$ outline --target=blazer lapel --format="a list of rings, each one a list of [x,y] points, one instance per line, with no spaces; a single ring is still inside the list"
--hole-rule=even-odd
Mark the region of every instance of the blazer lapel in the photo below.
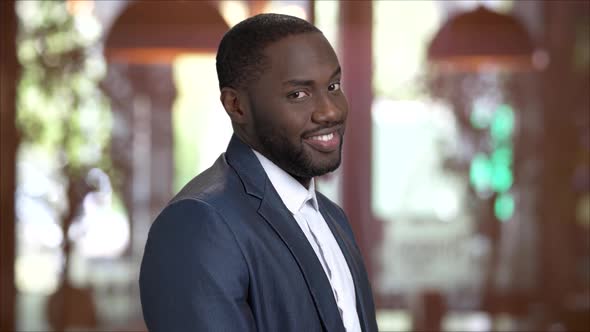
[[[306,282],[325,330],[337,332],[344,331],[344,327],[334,297],[330,283],[313,249],[291,213],[286,207],[271,184],[258,160],[252,151],[234,135],[227,149],[226,160],[236,171],[242,180],[247,193],[262,200],[258,212],[262,217],[273,229],[278,235],[292,254],[300,269]]]
[[[282,207],[283,204],[277,194],[271,195],[267,193],[260,206],[259,213],[270,225],[276,232],[289,249],[301,270],[318,311],[320,317],[327,331],[344,331],[344,327],[334,297],[331,286],[319,261],[307,239],[286,207]]]
[[[354,245],[333,215],[324,208],[322,202],[318,199],[320,210],[329,227],[334,235],[343,254],[347,263],[353,279],[355,290],[357,311],[359,315],[359,321],[363,331],[373,331],[367,321],[367,305],[364,297],[368,294],[370,295],[370,289],[363,287],[367,282],[362,280],[360,269],[362,268],[359,264],[362,259],[359,255]]]

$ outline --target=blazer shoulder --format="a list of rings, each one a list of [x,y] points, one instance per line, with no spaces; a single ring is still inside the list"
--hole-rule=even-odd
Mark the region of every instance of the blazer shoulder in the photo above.
[[[228,199],[232,196],[244,192],[242,183],[235,170],[228,165],[223,153],[211,167],[195,177],[184,186],[172,199],[167,205],[186,199],[192,199],[204,202],[213,207],[218,207],[220,202]]]
[[[222,154],[212,166],[194,178],[182,188],[178,194],[168,203],[163,212],[179,202],[190,201],[197,201],[207,206],[208,210],[215,211],[236,234],[240,238],[242,232],[258,209],[261,201],[247,193],[245,186],[235,169],[228,164],[225,158],[225,154]]]
[[[211,331],[215,330],[234,331],[254,331],[255,325],[251,315],[246,306],[250,279],[248,266],[242,250],[233,233],[224,219],[215,208],[199,199],[184,198],[176,201],[167,206],[152,225],[147,240],[141,265],[139,278],[140,296],[145,321],[149,331]]]

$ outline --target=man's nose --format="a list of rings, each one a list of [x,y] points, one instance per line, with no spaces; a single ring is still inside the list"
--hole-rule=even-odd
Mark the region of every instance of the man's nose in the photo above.
[[[321,124],[334,123],[338,123],[343,121],[346,113],[346,102],[338,103],[329,96],[325,95],[318,98],[317,104],[315,110],[312,115],[313,122]]]

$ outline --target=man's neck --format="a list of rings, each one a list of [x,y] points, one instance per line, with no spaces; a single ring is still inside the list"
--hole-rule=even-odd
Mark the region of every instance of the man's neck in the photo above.
[[[254,147],[250,145],[250,148],[256,153],[260,156],[261,156],[269,162],[273,164],[276,168],[280,169],[287,175],[291,177],[304,187],[305,189],[309,189],[310,187],[311,182],[312,178],[308,177],[300,177],[291,173],[283,168],[273,160],[266,155],[265,153]]]
[[[263,151],[255,144],[248,139],[246,135],[239,131],[234,130],[234,132],[239,139],[253,150],[254,150],[272,162],[279,168],[281,166],[273,160]],[[305,188],[308,189],[312,178],[300,177],[289,172],[283,169],[285,172],[291,176]]]
[[[294,178],[300,183],[303,184],[301,185],[307,189],[309,189],[310,184],[311,180],[311,178],[304,178],[298,177],[290,173],[287,174],[289,174]]]

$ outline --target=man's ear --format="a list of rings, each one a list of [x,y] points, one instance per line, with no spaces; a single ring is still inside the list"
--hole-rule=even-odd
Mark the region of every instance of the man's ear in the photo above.
[[[229,87],[225,87],[221,89],[220,98],[225,110],[231,119],[232,123],[239,124],[244,124],[247,120],[247,107],[248,103],[244,99],[246,98],[245,94],[241,93],[237,90],[233,88]]]

